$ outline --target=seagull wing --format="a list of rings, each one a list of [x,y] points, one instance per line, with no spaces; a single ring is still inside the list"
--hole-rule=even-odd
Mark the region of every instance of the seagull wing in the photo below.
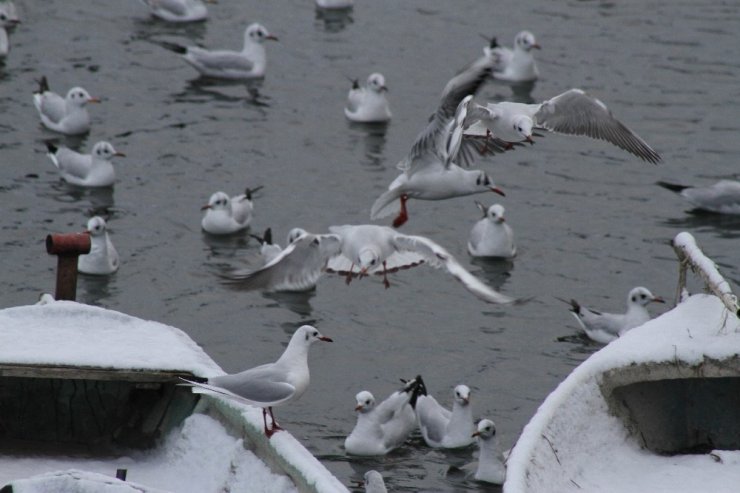
[[[445,249],[431,240],[421,236],[412,236],[400,234],[396,234],[392,240],[397,249],[415,252],[422,256],[427,264],[436,268],[445,267],[447,271],[463,284],[466,289],[482,300],[490,303],[503,304],[515,303],[515,299],[495,291],[469,272],[458,262],[454,256]]]
[[[416,407],[416,412],[422,433],[427,440],[437,443],[440,443],[444,437],[449,420],[452,412],[444,408],[431,396],[419,396]]]
[[[364,88],[359,88],[357,89],[351,89],[348,95],[347,103],[346,107],[348,111],[352,113],[356,112],[361,105],[364,99]]]
[[[579,89],[571,89],[541,104],[539,109],[534,116],[534,122],[536,127],[563,134],[588,136],[595,139],[605,140],[648,162],[656,163],[661,160],[661,156],[632,131],[614,117],[604,103]]]
[[[252,70],[254,63],[238,52],[223,50],[211,51],[196,47],[188,47],[187,56],[194,63],[201,66],[205,69],[215,71],[243,71],[248,72]]]
[[[66,100],[57,94],[50,91],[47,91],[43,93],[35,96],[36,105],[39,112],[51,122],[58,123],[66,116]]]
[[[93,159],[91,155],[87,154],[81,154],[69,149],[62,147],[54,154],[50,154],[54,163],[61,172],[76,178],[83,180],[87,178],[92,167]]]
[[[277,371],[272,364],[244,371],[237,374],[220,376],[209,379],[209,383],[204,384],[188,381],[189,384],[199,389],[195,391],[205,393],[224,396],[246,404],[261,406],[272,406],[280,404],[291,398],[295,392],[295,387],[285,381],[286,373]]]

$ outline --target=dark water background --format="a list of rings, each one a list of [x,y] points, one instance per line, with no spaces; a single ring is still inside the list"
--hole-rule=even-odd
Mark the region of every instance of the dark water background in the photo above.
[[[392,490],[476,491],[483,486],[446,471],[471,459],[474,449],[451,453],[428,449],[419,438],[386,458],[357,460],[346,457],[341,443],[354,425],[354,393],[366,388],[381,399],[397,387],[399,378],[422,374],[431,392],[448,405],[454,384],[465,383],[473,389],[474,416],[494,419],[503,445],[509,448],[543,399],[571,369],[599,347],[577,338],[575,322],[556,295],[609,311],[622,310],[628,289],[640,284],[669,299],[675,291],[678,264],[667,242],[678,232],[688,229],[736,286],[740,277],[740,218],[687,214],[688,203],[655,185],[657,179],[703,185],[721,178],[740,178],[739,3],[711,1],[362,1],[347,18],[324,19],[309,0],[271,2],[219,0],[205,24],[176,27],[151,19],[136,1],[16,1],[24,23],[11,35],[12,53],[0,73],[0,243],[3,308],[35,302],[39,293],[53,290],[55,259],[46,255],[43,240],[49,232],[81,231],[93,210],[104,210],[123,265],[111,278],[81,277],[78,300],[182,328],[229,372],[274,359],[296,326],[311,322],[336,341],[313,349],[311,388],[298,404],[277,411],[282,423],[347,484],[371,467],[381,470]],[[480,215],[471,197],[435,203],[413,202],[405,232],[430,236],[456,254],[472,271],[510,295],[535,298],[526,305],[506,308],[480,303],[444,273],[425,268],[397,274],[387,292],[376,279],[346,285],[338,278],[324,278],[314,294],[287,296],[237,292],[219,282],[218,274],[228,268],[258,266],[258,243],[245,234],[215,239],[200,232],[200,207],[216,189],[235,195],[247,186],[265,186],[257,196],[253,233],[271,226],[280,242],[294,225],[319,232],[334,224],[369,222],[369,206],[397,174],[395,166],[436,106],[441,89],[455,71],[480,54],[484,42],[478,34],[495,35],[506,45],[524,28],[534,32],[543,48],[537,55],[542,76],[530,96],[544,100],[572,87],[582,87],[605,101],[616,114],[664,156],[661,165],[649,165],[604,143],[550,135],[532,147],[479,162],[508,194],[501,202],[517,235],[520,254],[512,263],[471,262],[465,250],[468,232]],[[268,74],[258,98],[249,97],[243,85],[203,84],[183,61],[156,44],[162,40],[239,48],[244,27],[257,19],[280,37],[280,42],[268,45]],[[97,140],[109,140],[129,157],[116,161],[118,180],[113,191],[80,191],[61,183],[45,153],[46,139],[88,150]],[[41,74],[61,93],[78,83],[105,102],[90,108],[94,128],[85,139],[63,138],[41,128],[30,97]],[[341,112],[351,76],[365,79],[372,70],[385,74],[395,119],[386,127],[349,124]],[[479,94],[483,100],[511,98],[511,88],[491,83]],[[477,196],[488,205],[499,197]]]

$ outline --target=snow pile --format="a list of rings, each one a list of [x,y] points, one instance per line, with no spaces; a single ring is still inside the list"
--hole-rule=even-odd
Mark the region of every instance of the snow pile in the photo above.
[[[133,483],[127,483],[105,475],[76,470],[72,470],[43,474],[35,477],[18,481],[13,483],[13,493],[68,493],[72,492],[79,493],[166,493],[162,491]]]
[[[621,421],[610,414],[599,385],[603,371],[633,364],[680,360],[690,365],[698,364],[706,358],[721,359],[737,355],[740,351],[740,320],[728,311],[717,297],[709,295],[694,295],[674,309],[629,332],[596,353],[578,367],[551,393],[525,428],[509,458],[504,493],[545,492],[549,493],[594,491],[621,493],[641,491],[674,493],[688,491],[736,492],[740,483],[740,451],[723,451],[708,455],[659,456],[642,449],[628,433]]]

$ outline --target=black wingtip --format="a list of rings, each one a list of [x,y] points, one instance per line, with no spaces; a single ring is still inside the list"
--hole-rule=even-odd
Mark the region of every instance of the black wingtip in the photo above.
[[[251,201],[252,199],[252,194],[262,189],[264,187],[262,186],[257,186],[259,187],[251,188],[246,188],[245,193],[246,198]]]
[[[489,48],[492,49],[499,47],[499,45],[495,36],[492,36],[489,43]]]
[[[263,239],[265,243],[271,245],[273,244],[271,228],[267,228],[264,233]]]
[[[41,76],[41,77],[37,82],[39,86],[37,91],[36,92],[36,93],[41,94],[50,90],[47,79],[45,76]]]
[[[414,410],[419,396],[422,395],[427,395],[427,390],[425,385],[420,375],[416,375],[418,376],[413,380],[414,384],[412,394],[409,403]]]
[[[570,311],[578,315],[580,314],[581,307],[577,301],[573,299],[568,300],[555,296],[556,299],[570,306]]]
[[[658,181],[657,184],[658,185],[664,188],[674,192],[679,193],[684,190],[691,187],[678,184],[675,184],[662,181]]]
[[[187,53],[187,47],[174,43],[163,41],[161,41],[160,44],[163,48],[167,49],[181,55]]]
[[[54,154],[58,151],[58,147],[52,143],[50,142],[46,142],[46,146],[49,153]]]

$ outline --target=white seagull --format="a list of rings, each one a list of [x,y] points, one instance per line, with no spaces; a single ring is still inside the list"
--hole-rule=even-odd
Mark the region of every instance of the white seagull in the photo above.
[[[343,112],[350,121],[368,123],[377,122],[386,122],[390,120],[392,115],[386,95],[387,89],[384,76],[379,73],[373,73],[368,77],[366,85],[361,87],[356,79],[353,81],[353,85],[348,94],[347,102]]]
[[[646,287],[635,287],[629,292],[627,300],[627,312],[622,314],[602,313],[582,306],[575,300],[570,301],[572,313],[589,338],[599,343],[606,344],[618,338],[628,331],[649,321],[651,317],[645,306],[652,302],[664,303],[663,299],[653,295]]]
[[[398,210],[393,203],[400,199],[400,211],[392,224],[398,228],[408,220],[407,199],[432,200],[443,200],[455,197],[492,191],[504,195],[484,171],[463,169],[459,164],[466,166],[472,161],[474,154],[486,151],[503,151],[498,140],[489,138],[484,149],[479,149],[473,139],[465,139],[459,129],[467,119],[472,97],[490,74],[490,59],[482,57],[464,69],[449,81],[443,91],[440,104],[427,126],[417,137],[409,154],[396,166],[403,172],[389,185],[389,190],[381,195],[371,207],[371,219],[382,218]]]
[[[510,102],[489,103],[485,106],[475,105],[468,117],[466,135],[479,137],[492,136],[509,143],[528,142],[533,143],[533,131],[540,129],[562,134],[587,136],[596,139],[604,140],[648,162],[656,163],[661,160],[661,156],[631,130],[613,116],[604,103],[580,89],[572,89],[539,104],[530,104]]]
[[[109,143],[101,140],[94,145],[90,154],[82,154],[63,146],[58,147],[51,143],[47,143],[48,156],[60,173],[62,178],[70,184],[85,187],[103,187],[112,186],[115,182],[115,171],[111,159],[116,156],[125,157],[124,153],[118,151]]]
[[[533,34],[525,30],[515,36],[513,49],[501,46],[497,44],[496,38],[492,38],[489,46],[484,47],[484,53],[493,59],[492,76],[496,79],[513,83],[530,82],[538,79],[539,73],[532,50],[541,48]]]
[[[78,271],[85,274],[100,275],[106,275],[111,274],[117,271],[119,267],[119,256],[117,251],[109,237],[105,220],[97,215],[88,220],[86,232],[90,233],[91,247],[90,253],[78,256]]]
[[[249,235],[256,239],[260,244],[260,255],[263,259],[265,265],[271,261],[281,253],[282,249],[279,244],[273,242],[271,228],[267,228],[262,236],[251,234]]]
[[[333,10],[350,9],[354,4],[354,0],[315,0],[316,7],[320,9]]]
[[[284,352],[276,362],[261,365],[238,373],[219,376],[209,378],[206,383],[202,383],[186,380],[187,384],[193,387],[193,393],[203,393],[232,399],[242,403],[263,408],[264,431],[268,438],[275,432],[282,429],[275,420],[272,408],[294,401],[301,397],[308,387],[310,379],[308,363],[308,352],[311,345],[318,341],[332,342],[331,338],[324,336],[313,326],[304,325],[296,330]],[[268,428],[267,419],[268,411],[271,419],[271,427]]]
[[[445,249],[426,237],[401,234],[389,227],[376,225],[345,225],[329,227],[330,234],[319,235],[307,233],[301,236],[282,251],[280,255],[263,267],[248,274],[235,273],[230,278],[244,289],[283,290],[303,290],[317,282],[323,272],[337,273],[345,276],[348,285],[354,276],[360,278],[374,274],[382,276],[386,289],[390,286],[386,274],[424,264],[437,268],[443,267],[469,291],[485,302],[504,304],[513,303],[515,299],[495,291],[469,272]]]
[[[465,447],[473,443],[475,427],[470,402],[470,389],[465,385],[456,385],[454,390],[452,411],[445,408],[438,403],[434,397],[427,395],[420,395],[417,400],[416,410],[418,422],[423,437],[428,446],[435,448],[458,448]]]
[[[162,46],[181,55],[185,61],[195,68],[202,75],[207,77],[236,80],[247,80],[264,77],[266,68],[266,52],[263,43],[267,40],[279,40],[259,23],[252,23],[246,29],[244,35],[244,44],[241,51],[221,50],[209,50],[195,46],[183,46],[175,43],[163,42]]]
[[[8,56],[10,49],[8,31],[11,30],[20,23],[20,20],[15,12],[15,5],[11,2],[0,2],[0,63]]]
[[[200,209],[206,211],[201,223],[202,229],[208,233],[216,235],[225,235],[234,233],[247,228],[251,222],[253,215],[253,209],[252,194],[262,188],[262,186],[253,189],[247,188],[245,193],[231,197],[224,192],[219,191],[212,194],[207,204]]]
[[[503,453],[500,449],[496,432],[495,424],[490,419],[481,419],[477,425],[477,429],[472,435],[477,438],[479,449],[479,454],[477,467],[474,477],[476,480],[501,485],[504,483],[506,472]]]
[[[149,9],[151,14],[156,17],[165,21],[176,23],[201,21],[207,19],[208,13],[205,3],[201,0],[140,0]],[[215,3],[216,0],[205,0],[210,3]]]
[[[504,213],[505,209],[501,204],[494,204],[487,208],[476,200],[477,206],[484,215],[471,229],[467,246],[469,254],[474,257],[490,257],[511,258],[516,255],[516,245],[513,230],[505,221]]]
[[[696,209],[723,214],[740,214],[740,181],[728,180],[721,180],[712,185],[706,186],[689,186],[663,182],[658,182],[658,185],[679,194],[691,203]]]
[[[356,396],[357,423],[345,440],[344,446],[347,453],[352,455],[371,456],[385,455],[403,444],[407,438],[415,429],[417,425],[414,407],[418,396],[418,387],[416,379],[407,382],[400,390],[393,392],[390,396],[377,405],[373,394],[368,391],[361,391]]]
[[[387,489],[382,476],[378,471],[374,470],[368,470],[364,475],[364,480],[363,484],[365,493],[387,493]]]
[[[86,134],[90,129],[90,120],[85,104],[90,103],[100,102],[99,98],[91,97],[86,90],[80,87],[75,87],[69,90],[64,98],[53,92],[49,88],[46,77],[42,76],[39,82],[39,89],[33,94],[33,101],[43,125],[54,131],[69,135]]]

